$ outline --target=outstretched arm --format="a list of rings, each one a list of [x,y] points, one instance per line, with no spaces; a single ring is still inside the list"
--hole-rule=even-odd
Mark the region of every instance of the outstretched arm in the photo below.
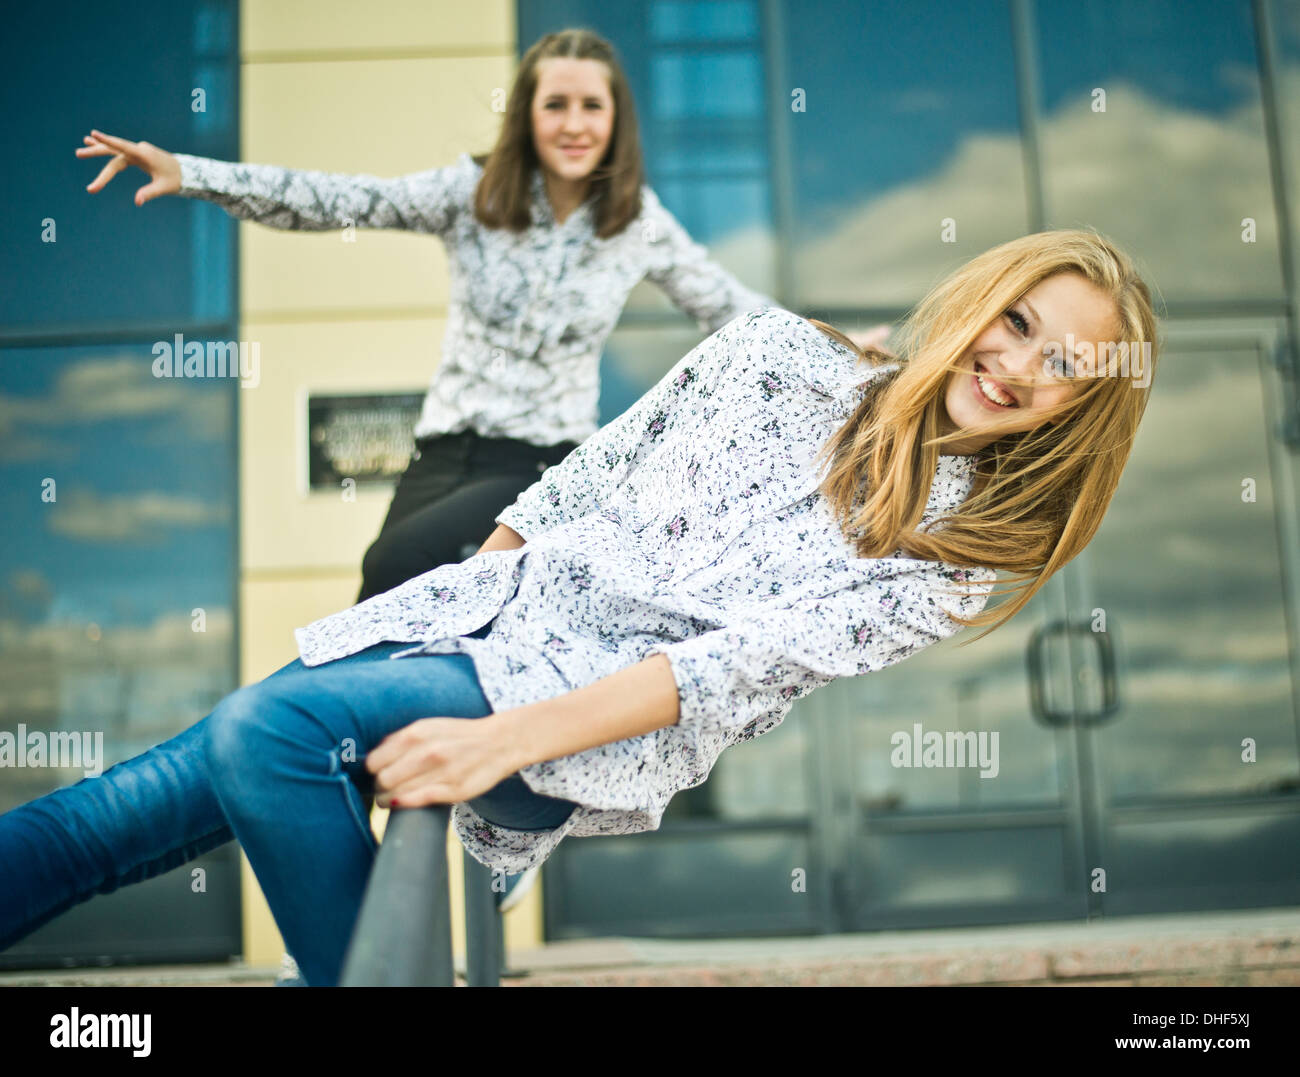
[[[444,235],[460,205],[466,203],[477,179],[467,158],[453,165],[393,178],[292,169],[273,165],[230,162],[184,154],[174,154],[146,142],[134,142],[92,130],[76,153],[78,157],[113,156],[87,189],[93,193],[102,189],[119,172],[131,164],[150,174],[151,182],[136,192],[136,205],[168,193],[213,202],[238,219],[248,219],[277,229],[319,231],[342,228],[399,229]]]
[[[838,677],[860,675],[890,666],[961,628],[946,615],[955,610],[968,617],[982,609],[995,574],[928,562],[925,567],[879,578],[862,587],[759,612],[726,627],[680,641],[655,645],[643,660],[581,688],[553,698],[498,712],[473,722],[441,717],[422,719],[389,736],[367,756],[366,768],[376,775],[377,803],[382,807],[412,807],[473,799],[523,767],[677,725],[684,736],[716,744],[746,738],[777,722],[795,699]]]
[[[655,263],[647,275],[677,307],[696,319],[701,329],[712,333],[739,315],[757,309],[779,306],[773,298],[747,287],[711,257],[706,249],[694,240],[670,212],[665,208],[648,186],[644,191],[646,238],[654,255]]]
[[[990,569],[973,570],[938,562],[910,562],[881,557],[876,577],[820,597],[805,598],[787,606],[768,606],[723,627],[679,641],[653,644],[646,657],[666,657],[671,663],[681,699],[679,723],[688,733],[714,738],[753,733],[760,724],[776,721],[791,702],[838,678],[856,676],[886,668],[961,630],[950,614],[971,618],[983,608],[997,575]]]

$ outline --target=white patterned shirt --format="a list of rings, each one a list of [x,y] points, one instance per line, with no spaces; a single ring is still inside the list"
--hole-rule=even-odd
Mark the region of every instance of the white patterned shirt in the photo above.
[[[606,239],[596,237],[590,199],[557,224],[538,169],[531,178],[531,225],[521,233],[485,227],[473,215],[474,192],[483,170],[465,153],[452,165],[394,178],[295,170],[272,165],[233,163],[176,153],[181,169],[180,195],[217,203],[233,216],[280,229],[317,231],[343,228],[402,229],[441,236],[449,259],[450,299],[441,360],[432,377],[414,433],[416,438],[471,429],[485,437],[510,437],[547,447],[563,441],[582,442],[598,428],[599,358],[633,287],[645,277],[657,284],[676,305],[696,319],[702,331],[712,332],[742,312],[775,304],[773,300],[744,286],[695,243],[647,185],[642,188],[642,209],[623,231]]]
[[[842,533],[821,491],[813,454],[860,402],[866,382],[887,368],[856,367],[856,356],[792,312],[775,308],[740,316],[689,352],[641,400],[544,473],[496,518],[527,540],[523,548],[485,552],[433,570],[295,632],[304,665],[315,666],[384,641],[419,642],[390,656],[469,654],[494,712],[561,696],[662,652],[668,657],[679,692],[679,721],[656,731],[525,766],[519,772],[530,789],[579,804],[563,825],[548,831],[520,831],[493,825],[463,802],[452,810],[462,845],[481,863],[514,874],[545,860],[563,837],[653,831],[673,794],[704,782],[723,749],[779,726],[794,701],[829,681],[882,669],[961,629],[944,611],[973,615],[983,608],[997,573],[904,557],[861,558]],[[975,478],[972,456],[940,456],[921,526],[963,502]],[[486,637],[466,636],[492,621]]]

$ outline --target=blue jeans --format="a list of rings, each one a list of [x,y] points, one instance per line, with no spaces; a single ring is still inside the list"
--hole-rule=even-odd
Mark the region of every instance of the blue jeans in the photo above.
[[[235,690],[192,727],[136,757],[0,815],[0,950],[82,901],[166,872],[236,838],[242,845],[287,945],[309,986],[337,985],[377,848],[362,797],[373,792],[373,777],[364,769],[365,753],[393,732],[424,716],[479,718],[491,713],[468,655],[418,655],[390,661],[387,655],[412,644],[387,642],[310,669],[297,658],[258,683]],[[552,829],[568,818],[576,804],[533,792],[517,773],[468,803],[489,821],[514,829]]]

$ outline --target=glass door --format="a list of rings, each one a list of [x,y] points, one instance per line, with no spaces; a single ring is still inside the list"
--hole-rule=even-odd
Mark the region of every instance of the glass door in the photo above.
[[[235,161],[239,155],[239,2],[142,0],[131,5],[6,8],[5,34],[26,47],[9,51],[7,81],[30,89],[30,105],[5,110],[8,135],[38,167],[10,170],[6,183],[4,286],[0,292],[0,502],[5,528],[0,577],[0,733],[44,745],[81,744],[94,750],[100,773],[196,723],[238,683],[237,599],[239,574],[237,388],[228,378],[159,378],[153,371],[157,344],[237,340],[237,224],[220,209],[199,201],[165,197],[140,208],[131,201],[146,175],[132,168],[95,196],[84,190],[106,159],[75,160],[72,151],[90,125],[177,151]],[[241,952],[239,847],[233,842],[162,875],[80,903],[0,952],[0,969],[223,959]],[[86,776],[87,767],[25,764],[0,767],[0,814]],[[86,62],[89,56],[149,55],[147,67]]]
[[[898,665],[867,676],[833,682],[808,699],[819,702],[833,796],[826,806],[827,839],[835,849],[837,904],[842,931],[1080,917],[1087,913],[1081,878],[1086,860],[1075,741],[1067,728],[1041,723],[1034,714],[1026,656],[1042,631],[1065,615],[1064,589],[1053,579],[1012,622],[971,646],[959,646],[974,630],[933,646]]]
[[[1291,904],[1300,896],[1300,757],[1297,739],[1297,533],[1295,457],[1279,434],[1291,391],[1278,362],[1284,358],[1282,326],[1217,325],[1213,330],[1189,324],[1171,329],[1149,407],[1126,473],[1102,528],[1086,552],[1063,573],[1074,632],[1075,738],[1086,794],[1091,911],[1121,914]],[[1087,646],[1089,636],[1110,646]]]

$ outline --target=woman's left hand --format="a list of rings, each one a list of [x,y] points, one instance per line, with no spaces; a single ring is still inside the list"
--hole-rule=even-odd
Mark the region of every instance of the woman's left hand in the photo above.
[[[488,791],[516,770],[496,714],[474,719],[442,717],[422,718],[389,735],[366,756],[365,768],[375,776],[376,803],[380,808],[426,806],[432,804],[451,804],[467,801]]]

